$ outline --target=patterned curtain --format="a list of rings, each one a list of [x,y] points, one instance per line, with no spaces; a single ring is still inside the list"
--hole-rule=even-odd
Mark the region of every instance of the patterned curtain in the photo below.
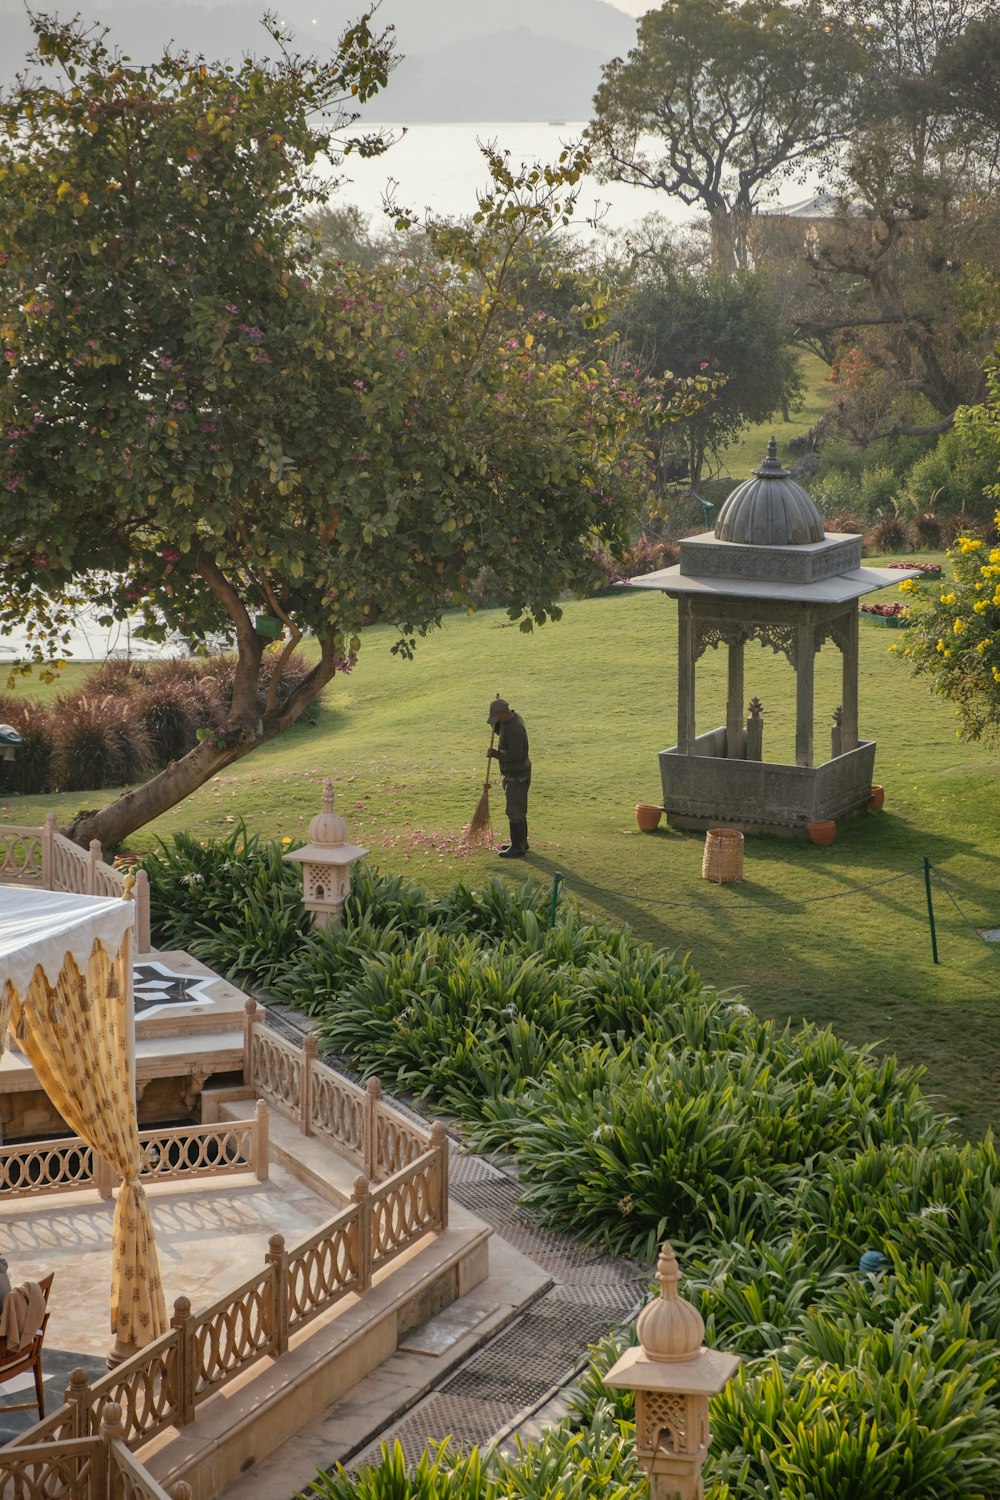
[[[9,999],[11,1026],[40,1083],[68,1126],[104,1158],[121,1177],[113,1224],[111,1327],[121,1342],[143,1347],[167,1331],[168,1325],[153,1229],[146,1196],[138,1180],[141,1159],[130,1066],[126,995],[129,942],[127,938],[113,960],[99,940],[94,942],[85,975],[68,953],[54,988],[38,965],[26,993],[17,996],[8,982],[0,999],[0,1020]]]

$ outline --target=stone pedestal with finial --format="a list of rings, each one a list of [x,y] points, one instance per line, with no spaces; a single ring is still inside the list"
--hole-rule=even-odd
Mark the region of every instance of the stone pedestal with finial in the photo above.
[[[703,1347],[704,1323],[697,1309],[678,1295],[679,1267],[671,1246],[664,1242],[658,1264],[660,1295],[645,1306],[637,1323],[639,1346],[628,1349],[604,1377],[605,1386],[636,1391],[636,1449],[638,1461],[649,1477],[651,1500],[703,1500],[702,1467],[712,1440],[708,1422],[708,1398],[722,1390],[739,1365],[738,1357]]]
[[[317,927],[342,924],[344,902],[349,892],[352,865],[370,852],[349,842],[347,822],[334,811],[335,795],[332,780],[327,777],[323,783],[323,809],[309,824],[309,844],[283,855],[284,860],[301,864],[303,868],[303,901]]]

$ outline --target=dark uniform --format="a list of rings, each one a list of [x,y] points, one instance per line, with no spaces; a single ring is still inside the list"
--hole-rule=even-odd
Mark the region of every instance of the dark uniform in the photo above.
[[[531,779],[531,768],[527,731],[522,719],[502,698],[491,702],[488,722],[498,731],[497,746],[488,753],[498,761],[506,800],[506,811],[510,832],[510,843],[499,850],[501,857],[520,857],[528,853],[527,803]]]

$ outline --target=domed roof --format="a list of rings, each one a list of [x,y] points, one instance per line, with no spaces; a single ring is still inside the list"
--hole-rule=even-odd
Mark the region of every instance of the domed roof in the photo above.
[[[700,1351],[705,1329],[702,1317],[694,1306],[678,1296],[679,1269],[675,1254],[669,1244],[665,1243],[662,1248],[657,1270],[661,1288],[660,1296],[648,1303],[642,1311],[637,1322],[637,1334],[644,1352],[649,1359],[660,1362],[681,1362],[693,1359]]]
[[[759,546],[799,546],[822,541],[825,535],[822,519],[812,499],[802,487],[793,481],[778,461],[776,439],[769,440],[767,457],[754,472],[755,478],[745,482],[732,492],[720,510],[714,530],[715,537],[720,541]]]
[[[313,818],[309,826],[309,837],[312,844],[319,845],[338,846],[346,844],[348,837],[348,828],[344,819],[334,811],[334,790],[332,780],[327,777],[323,783],[323,810]]]

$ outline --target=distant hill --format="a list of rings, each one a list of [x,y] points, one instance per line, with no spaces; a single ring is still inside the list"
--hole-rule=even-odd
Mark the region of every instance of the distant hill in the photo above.
[[[375,21],[381,26],[393,25],[402,59],[383,94],[369,108],[370,117],[392,122],[587,119],[603,62],[628,50],[635,38],[635,22],[605,0],[505,0],[501,8],[491,0],[384,0]],[[137,61],[152,59],[168,43],[214,59],[267,55],[274,47],[258,20],[268,4],[247,0],[205,7],[188,0],[77,0],[57,12],[67,16],[76,13],[109,27],[111,40]],[[330,52],[345,27],[356,19],[364,5],[347,0],[285,0],[275,7],[301,51]],[[22,4],[0,0],[0,84],[9,85],[31,46],[31,35]]]

